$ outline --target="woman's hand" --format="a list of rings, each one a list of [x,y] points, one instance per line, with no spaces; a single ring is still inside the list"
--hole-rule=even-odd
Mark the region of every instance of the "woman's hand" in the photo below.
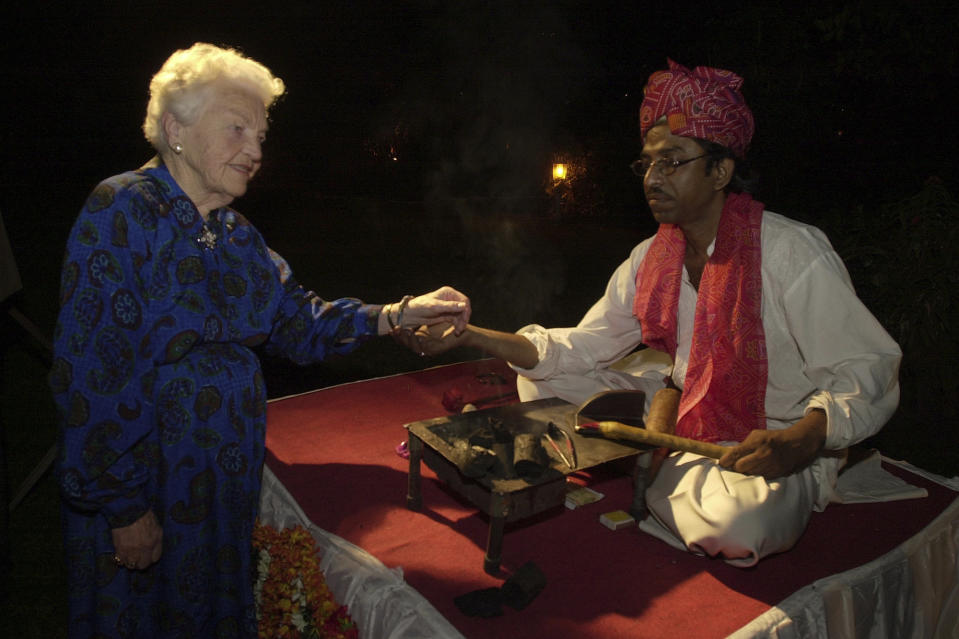
[[[145,569],[160,559],[162,552],[162,531],[151,509],[139,519],[129,526],[112,529],[112,538],[115,550],[114,560],[129,569]]]
[[[467,296],[448,286],[443,286],[435,291],[409,299],[405,305],[401,303],[389,305],[384,309],[399,329],[412,331],[423,325],[431,326],[436,324],[447,323],[452,327],[451,332],[458,336],[465,332],[471,313],[470,301]]]

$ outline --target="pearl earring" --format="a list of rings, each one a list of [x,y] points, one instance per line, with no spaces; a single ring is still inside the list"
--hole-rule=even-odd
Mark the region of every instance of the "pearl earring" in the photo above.
[[[180,154],[182,152],[183,148],[182,144],[178,143],[173,144],[173,149],[176,154]]]

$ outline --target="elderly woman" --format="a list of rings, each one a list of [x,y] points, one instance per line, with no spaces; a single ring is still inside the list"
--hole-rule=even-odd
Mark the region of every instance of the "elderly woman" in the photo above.
[[[152,79],[144,131],[159,155],[140,169],[109,178],[93,189],[69,236],[63,270],[55,358],[50,381],[63,421],[60,469],[65,515],[65,544],[69,574],[71,636],[160,637],[252,637],[256,635],[251,568],[251,534],[257,508],[264,451],[266,392],[254,345],[303,364],[353,350],[363,339],[447,320],[463,331],[470,312],[468,299],[449,287],[382,307],[350,298],[326,301],[296,283],[286,262],[269,248],[248,219],[228,207],[260,169],[269,108],[285,87],[266,67],[236,52],[203,43],[174,53]]]

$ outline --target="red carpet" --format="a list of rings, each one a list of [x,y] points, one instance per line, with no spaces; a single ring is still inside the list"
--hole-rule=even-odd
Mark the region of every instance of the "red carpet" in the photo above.
[[[481,400],[480,407],[516,401],[513,372],[496,360],[481,360],[330,388],[271,402],[268,410],[267,463],[315,524],[367,550],[389,567],[401,566],[406,579],[467,637],[673,637],[724,637],[811,581],[872,561],[915,534],[956,498],[954,492],[893,466],[887,469],[928,490],[929,498],[879,504],[833,506],[814,516],[805,535],[791,552],[765,559],[758,566],[745,570],[677,551],[633,528],[614,532],[599,523],[601,513],[628,507],[631,497],[630,479],[602,471],[576,477],[607,496],[600,502],[572,511],[560,507],[528,521],[507,526],[503,547],[504,576],[531,560],[546,574],[547,586],[529,607],[519,612],[505,606],[503,616],[489,619],[466,617],[454,606],[453,597],[478,589],[502,585],[503,578],[493,578],[481,570],[489,520],[444,490],[424,464],[423,510],[416,513],[405,508],[408,462],[393,451],[406,436],[402,424],[447,414],[442,402],[443,394],[458,390],[466,401]]]

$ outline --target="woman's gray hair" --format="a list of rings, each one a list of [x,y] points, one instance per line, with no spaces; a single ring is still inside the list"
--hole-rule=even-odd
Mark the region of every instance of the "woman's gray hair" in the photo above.
[[[157,150],[161,150],[166,142],[161,120],[164,113],[169,111],[181,123],[188,125],[196,121],[207,96],[205,91],[215,82],[222,79],[244,83],[260,96],[267,111],[286,90],[282,80],[274,76],[267,67],[233,49],[223,48],[208,43],[197,43],[188,49],[177,50],[166,61],[150,82],[150,96],[143,128],[146,138]]]

